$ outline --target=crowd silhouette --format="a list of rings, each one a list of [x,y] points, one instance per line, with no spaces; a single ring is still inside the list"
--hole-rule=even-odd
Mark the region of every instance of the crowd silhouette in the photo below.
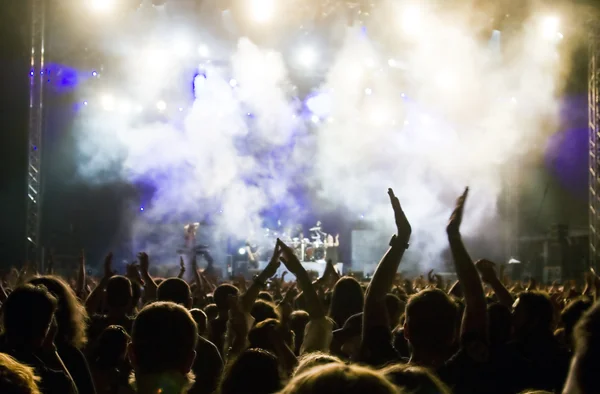
[[[266,268],[250,281],[245,279],[225,280],[200,270],[192,255],[188,275],[182,260],[179,277],[160,278],[152,275],[149,255],[140,252],[137,263],[129,265],[125,276],[112,271],[112,255],[106,256],[102,278],[86,277],[85,257],[81,257],[76,278],[63,278],[50,272],[41,275],[26,268],[11,271],[0,283],[1,321],[0,354],[0,394],[110,394],[125,393],[156,394],[202,393],[239,394],[322,394],[545,393],[588,394],[600,392],[600,382],[595,375],[600,339],[600,307],[596,300],[600,291],[600,279],[592,270],[585,275],[585,285],[510,281],[491,260],[473,260],[464,244],[460,230],[469,191],[467,187],[457,202],[446,229],[457,281],[450,284],[434,273],[410,280],[397,274],[404,253],[410,246],[411,225],[391,188],[388,192],[397,229],[371,280],[340,275],[329,261],[322,277],[316,278],[307,272],[290,247],[278,239]],[[281,264],[296,278],[291,282],[275,276]]]

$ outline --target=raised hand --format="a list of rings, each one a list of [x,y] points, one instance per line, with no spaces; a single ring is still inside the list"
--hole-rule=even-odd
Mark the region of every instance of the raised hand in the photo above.
[[[277,244],[279,248],[280,254],[280,259],[283,260],[284,264],[289,271],[297,277],[299,271],[304,270],[299,260],[295,254],[293,250],[279,239],[277,239]]]
[[[104,263],[104,276],[105,278],[109,278],[115,275],[115,273],[112,269],[112,264],[113,256],[112,252],[109,252],[105,258]]]
[[[463,193],[458,199],[454,210],[451,216],[446,230],[448,235],[460,235],[460,226],[462,222],[465,204],[469,191],[468,186]]]
[[[178,277],[179,278],[183,278],[184,275],[186,270],[184,262],[183,257],[180,256],[180,271]]]
[[[395,195],[392,189],[388,188],[388,193],[392,207],[394,211],[396,227],[397,227],[397,236],[403,240],[407,241],[410,237],[412,230],[411,226],[400,204],[399,199]]]
[[[143,275],[144,274],[148,274],[149,270],[149,259],[148,255],[144,252],[140,252],[137,256],[140,264],[140,269]]]
[[[498,280],[498,278],[495,269],[495,263],[488,260],[483,259],[476,262],[475,265],[481,276],[482,280],[486,283],[490,284]]]
[[[265,268],[263,272],[266,278],[270,278],[274,276],[276,274],[277,270],[280,266],[281,250],[279,243],[276,243],[271,259],[267,266]]]

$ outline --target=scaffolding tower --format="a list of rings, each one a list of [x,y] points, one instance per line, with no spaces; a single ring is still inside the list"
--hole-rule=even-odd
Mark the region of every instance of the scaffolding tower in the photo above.
[[[596,21],[590,24],[589,50],[588,100],[589,140],[589,169],[588,173],[589,179],[589,260],[591,267],[597,268],[600,261],[600,21]]]
[[[44,66],[45,27],[46,9],[46,0],[30,0],[31,32],[31,49],[29,107],[28,132],[28,161],[26,187],[26,198],[27,202],[26,209],[26,261],[38,267],[41,261],[40,229],[42,209],[42,150],[43,128],[43,107],[45,71]]]

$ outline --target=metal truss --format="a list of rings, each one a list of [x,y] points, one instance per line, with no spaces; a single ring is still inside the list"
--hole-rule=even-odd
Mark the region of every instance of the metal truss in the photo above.
[[[588,172],[589,180],[589,257],[591,266],[597,269],[600,262],[600,22],[596,21],[590,25],[589,48],[588,90],[589,142],[589,168]]]
[[[42,208],[42,156],[43,122],[44,80],[45,79],[44,58],[46,6],[46,0],[30,0],[31,22],[31,51],[28,138],[28,161],[26,187],[27,210],[26,215],[26,261],[37,266],[41,263],[40,230]]]

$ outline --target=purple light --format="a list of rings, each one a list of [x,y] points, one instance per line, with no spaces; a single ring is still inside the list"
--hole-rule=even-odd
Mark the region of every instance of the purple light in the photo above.
[[[144,211],[144,207],[140,207],[140,211]]]
[[[30,76],[34,76],[34,71],[30,71]]]

